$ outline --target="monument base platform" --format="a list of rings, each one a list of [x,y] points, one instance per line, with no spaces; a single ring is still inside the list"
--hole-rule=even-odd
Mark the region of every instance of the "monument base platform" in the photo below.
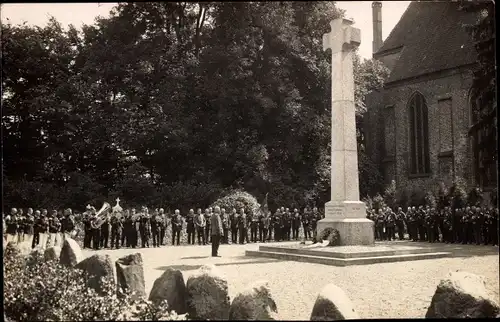
[[[341,219],[325,218],[317,222],[317,231],[319,236],[325,228],[331,227],[338,230],[340,238],[340,246],[361,245],[373,245],[375,241],[374,236],[374,222],[365,218],[349,218]]]
[[[265,246],[260,246],[258,250],[247,250],[245,254],[251,257],[261,257],[292,261],[323,264],[325,265],[340,266],[365,265],[370,264],[433,259],[449,257],[453,254],[449,251],[436,247],[401,244],[397,242],[379,242],[370,246],[338,246],[332,247],[320,245],[315,248],[309,248],[315,245],[302,245],[298,243],[285,245]]]

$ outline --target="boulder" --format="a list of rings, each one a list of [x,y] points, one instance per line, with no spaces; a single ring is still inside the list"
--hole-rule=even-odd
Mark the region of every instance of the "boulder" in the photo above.
[[[68,237],[64,239],[63,245],[61,249],[59,262],[62,265],[70,267],[73,267],[82,260],[84,259],[81,249],[77,242],[73,239]]]
[[[126,256],[119,259],[115,262],[117,279],[118,286],[124,291],[128,291],[134,293],[133,298],[138,299],[146,297],[143,263],[142,258],[140,253],[135,253]]]
[[[169,309],[174,311],[178,314],[183,314],[187,312],[187,291],[183,276],[181,271],[170,268],[167,268],[165,272],[158,278],[155,281],[148,299],[154,303],[160,303],[165,300],[167,301]]]
[[[61,252],[61,248],[58,246],[54,246],[47,248],[44,252],[44,258],[46,261],[59,260]]]
[[[314,305],[311,315],[310,320],[315,321],[346,320],[344,319],[359,319],[360,317],[354,309],[352,303],[344,291],[334,284],[328,284],[319,293]]]
[[[114,270],[112,261],[109,255],[96,254],[96,255],[91,256],[78,263],[75,267],[83,270],[88,273],[89,277],[88,284],[91,288],[95,289],[98,293],[102,291],[101,284],[101,280],[104,278],[111,278],[114,282]]]
[[[207,320],[227,320],[229,315],[230,301],[228,294],[228,286],[227,279],[223,276],[221,272],[216,269],[214,265],[203,266],[188,279],[186,287],[188,296],[187,303],[187,312],[190,319]]]
[[[277,307],[275,302],[271,295],[269,285],[267,281],[258,281],[237,295],[232,302],[229,311],[229,320],[275,320],[276,317],[274,313],[277,313]]]
[[[499,305],[495,301],[492,295],[487,291],[483,277],[467,272],[451,272],[448,276],[439,283],[426,314],[426,318],[495,318],[500,312]]]
[[[35,265],[40,262],[44,261],[44,252],[40,249],[36,248],[31,251],[31,253],[27,256],[27,260],[26,264],[29,266]]]

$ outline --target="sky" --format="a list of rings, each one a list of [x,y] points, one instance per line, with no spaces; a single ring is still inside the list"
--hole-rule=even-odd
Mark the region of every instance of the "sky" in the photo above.
[[[16,4],[4,4],[1,8],[1,18],[4,23],[8,18],[11,24],[17,24],[25,22],[32,25],[44,26],[52,14],[62,25],[72,24],[79,28],[82,24],[92,24],[97,16],[108,16],[109,12],[116,3],[47,3],[39,4],[35,3],[25,4],[20,3]],[[371,5],[372,1],[338,1],[337,6],[342,9],[346,10],[345,18],[352,18],[355,22],[354,27],[361,29],[361,44],[359,50],[361,57],[368,59],[372,57],[372,41],[373,37],[372,24],[372,10]],[[401,16],[409,5],[410,1],[382,1],[382,35],[384,40],[399,20]]]

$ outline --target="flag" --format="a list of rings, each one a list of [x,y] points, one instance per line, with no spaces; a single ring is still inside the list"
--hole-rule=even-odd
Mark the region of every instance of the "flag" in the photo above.
[[[259,208],[260,212],[261,212],[265,214],[264,210],[265,211],[267,211],[268,207],[268,193],[266,193],[263,203],[261,205],[260,210]]]

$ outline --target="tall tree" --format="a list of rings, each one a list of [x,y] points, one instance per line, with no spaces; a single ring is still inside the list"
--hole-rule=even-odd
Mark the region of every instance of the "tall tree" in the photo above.
[[[495,37],[496,39],[495,20],[495,5],[493,1],[461,1],[462,9],[475,15],[477,19],[475,23],[466,27],[471,34],[477,53],[477,64],[473,74],[473,83],[471,97],[473,103],[473,118],[474,122],[470,128],[469,135],[477,139],[478,157],[483,169],[492,169],[494,173],[486,174],[489,180],[488,185],[494,186],[497,178],[496,173],[497,169],[496,165],[497,159],[497,113],[496,90]]]

